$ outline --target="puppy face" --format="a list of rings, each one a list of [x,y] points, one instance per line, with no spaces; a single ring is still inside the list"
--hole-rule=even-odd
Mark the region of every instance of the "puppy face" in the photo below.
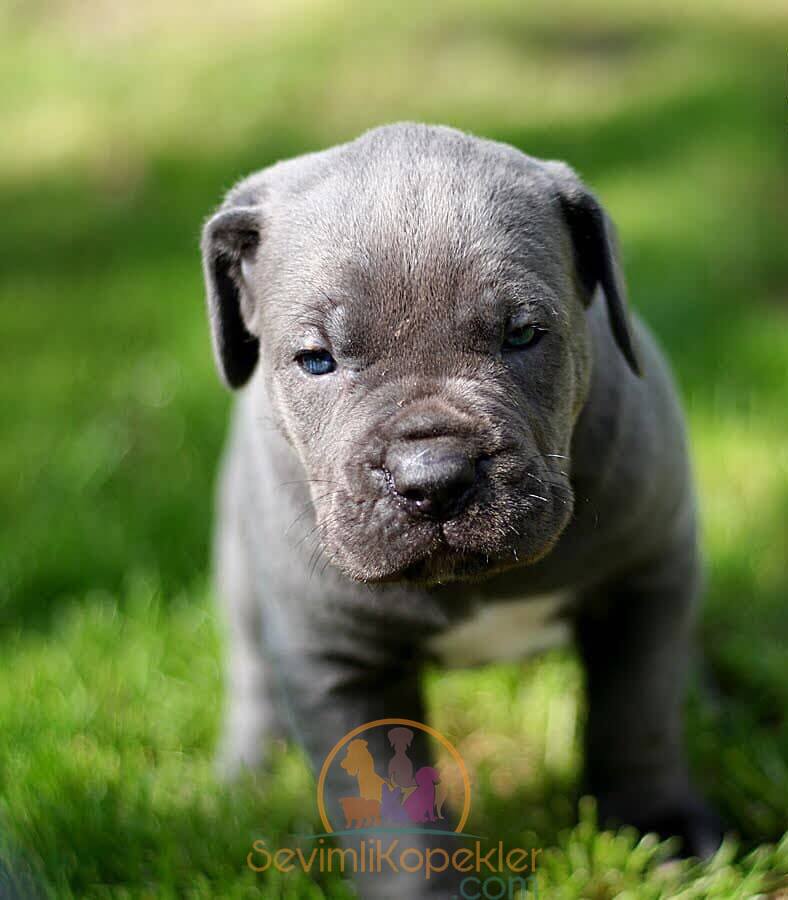
[[[299,457],[310,485],[320,539],[331,562],[352,578],[365,581],[409,580],[430,583],[478,576],[537,561],[551,549],[572,516],[569,449],[574,423],[583,404],[590,380],[590,349],[583,311],[597,282],[604,282],[604,262],[585,257],[607,253],[611,280],[615,273],[599,208],[566,167],[537,162],[511,149],[439,128],[397,126],[372,132],[350,145],[276,166],[241,184],[206,228],[203,244],[216,351],[228,382],[241,384],[259,364],[258,380],[279,426]]]

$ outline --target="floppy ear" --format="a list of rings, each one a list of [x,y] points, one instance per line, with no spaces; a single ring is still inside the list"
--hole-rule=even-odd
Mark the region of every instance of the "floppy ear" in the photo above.
[[[590,304],[597,285],[601,286],[605,296],[610,325],[617,345],[635,374],[642,374],[634,343],[627,308],[627,290],[620,262],[614,226],[602,207],[590,191],[586,189],[568,166],[556,163],[548,163],[549,169],[558,176],[559,198],[563,214],[572,238],[578,275],[586,296],[586,305]]]
[[[214,352],[220,373],[228,387],[238,388],[247,382],[255,368],[259,353],[259,342],[250,330],[254,312],[247,276],[260,240],[261,218],[259,206],[237,206],[220,210],[205,224],[201,243],[207,302]]]

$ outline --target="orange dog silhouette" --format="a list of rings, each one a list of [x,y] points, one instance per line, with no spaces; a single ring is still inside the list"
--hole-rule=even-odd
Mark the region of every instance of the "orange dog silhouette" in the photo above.
[[[375,772],[373,757],[368,749],[367,740],[354,739],[348,745],[346,754],[340,765],[348,774],[357,778],[360,797],[368,800],[375,801],[380,804],[382,797],[382,786],[385,780]]]
[[[381,806],[379,802],[361,797],[347,797],[339,799],[344,813],[346,829],[368,827],[381,824],[380,811]]]

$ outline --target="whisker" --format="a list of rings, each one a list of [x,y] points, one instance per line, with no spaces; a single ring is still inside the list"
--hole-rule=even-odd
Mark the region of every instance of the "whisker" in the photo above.
[[[323,554],[322,544],[318,542],[310,557],[309,572],[308,578],[310,581],[313,575],[314,575],[317,563]]]
[[[292,485],[301,484],[331,484],[338,485],[337,481],[326,479],[319,479],[306,478],[302,479],[297,479],[281,482],[275,487],[279,488]]]
[[[310,510],[310,508],[314,508],[317,503],[332,496],[342,493],[342,490],[334,490],[326,493],[316,498],[307,500],[304,508],[296,517],[285,530],[284,534],[287,535],[296,523],[302,519]]]
[[[316,522],[314,526],[293,545],[293,549],[297,549],[317,531],[322,526],[322,522]]]

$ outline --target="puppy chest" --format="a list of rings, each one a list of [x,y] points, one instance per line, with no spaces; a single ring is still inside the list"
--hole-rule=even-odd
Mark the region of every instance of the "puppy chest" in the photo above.
[[[440,662],[449,667],[464,667],[496,662],[517,661],[535,653],[568,643],[571,637],[569,622],[560,615],[567,602],[567,596],[559,593],[504,603],[481,605],[472,617],[431,639],[427,646]]]

